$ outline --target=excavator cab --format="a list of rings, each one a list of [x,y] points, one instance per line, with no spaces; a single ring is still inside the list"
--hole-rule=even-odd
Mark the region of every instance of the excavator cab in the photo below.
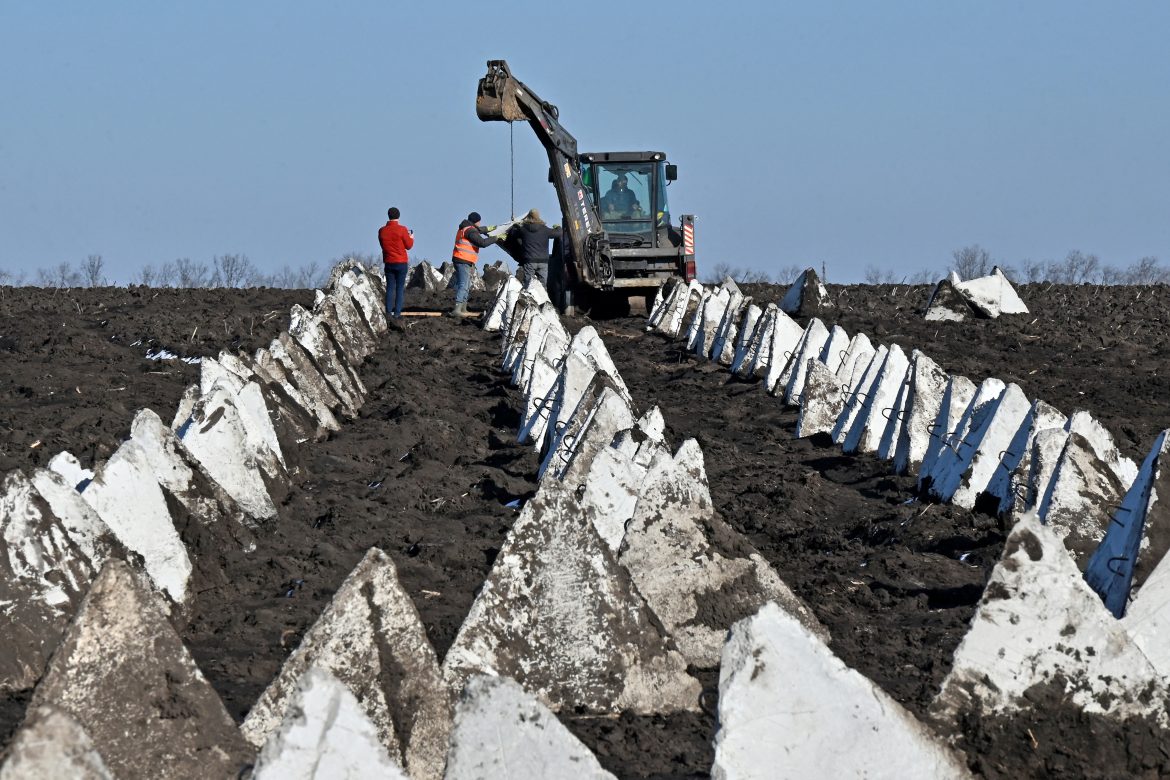
[[[668,163],[662,152],[621,152],[617,153],[587,153],[580,156],[582,180],[615,249],[669,250],[676,253],[682,242],[682,235],[672,224],[667,194],[668,183],[677,179],[677,167]]]

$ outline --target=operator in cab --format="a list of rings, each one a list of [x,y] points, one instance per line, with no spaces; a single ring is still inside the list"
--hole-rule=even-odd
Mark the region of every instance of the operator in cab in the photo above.
[[[634,192],[628,188],[628,182],[625,174],[619,174],[612,183],[610,189],[601,199],[602,215],[604,219],[633,217],[641,214],[642,209]]]

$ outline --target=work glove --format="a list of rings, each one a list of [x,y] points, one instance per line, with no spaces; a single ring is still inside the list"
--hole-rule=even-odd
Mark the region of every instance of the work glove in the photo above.
[[[490,225],[485,228],[485,232],[489,233],[495,231],[497,226],[495,225]]]

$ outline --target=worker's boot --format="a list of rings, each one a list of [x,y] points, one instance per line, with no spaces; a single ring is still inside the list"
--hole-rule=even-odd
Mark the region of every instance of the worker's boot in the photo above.
[[[446,316],[454,318],[461,318],[466,310],[466,303],[456,303],[453,308],[446,313]]]

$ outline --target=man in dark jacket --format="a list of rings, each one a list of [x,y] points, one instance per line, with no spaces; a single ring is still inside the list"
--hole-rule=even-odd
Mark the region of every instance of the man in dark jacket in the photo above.
[[[534,208],[527,213],[524,219],[509,230],[505,242],[516,250],[514,256],[518,263],[521,281],[526,285],[534,278],[538,279],[547,289],[548,277],[547,273],[550,254],[548,242],[559,234],[559,226],[550,227],[544,223],[538,210]]]
[[[470,289],[471,274],[478,259],[479,249],[498,243],[498,239],[487,234],[481,226],[481,216],[473,211],[460,224],[457,231],[452,257],[455,274],[455,306],[447,315],[459,318],[466,313],[466,305]]]

